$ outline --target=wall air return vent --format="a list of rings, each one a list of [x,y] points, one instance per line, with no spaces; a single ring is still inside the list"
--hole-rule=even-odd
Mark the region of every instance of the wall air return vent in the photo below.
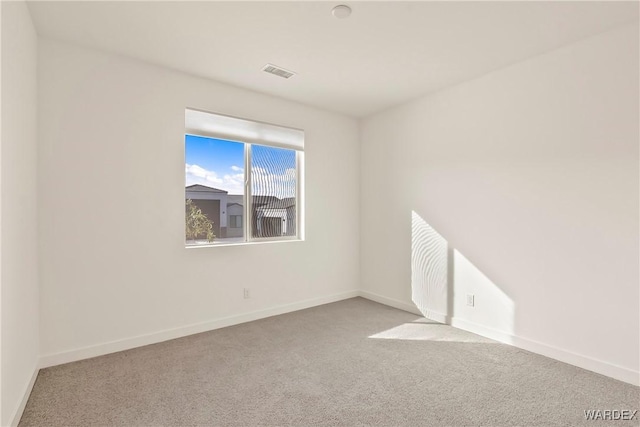
[[[264,66],[262,70],[266,72],[283,78],[288,79],[296,74],[296,73],[293,72],[282,68],[272,64],[268,64]]]

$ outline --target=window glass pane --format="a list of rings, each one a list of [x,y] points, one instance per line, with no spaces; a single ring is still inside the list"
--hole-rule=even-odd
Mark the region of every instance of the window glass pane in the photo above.
[[[258,145],[252,145],[251,156],[251,188],[253,205],[252,210],[252,230],[253,237],[261,238],[268,237],[296,236],[296,150],[285,149]]]
[[[231,227],[231,216],[240,216],[235,220],[241,223],[244,212],[244,144],[242,143],[189,135],[185,135],[185,211],[186,215],[185,238],[187,245],[244,242],[243,227]]]

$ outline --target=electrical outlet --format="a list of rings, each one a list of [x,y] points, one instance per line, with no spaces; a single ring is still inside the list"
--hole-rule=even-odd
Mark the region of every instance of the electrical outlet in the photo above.
[[[474,300],[475,298],[473,294],[467,294],[466,297],[466,302],[467,306],[474,307]]]
[[[249,288],[244,288],[244,299],[249,299],[250,297],[250,292]]]

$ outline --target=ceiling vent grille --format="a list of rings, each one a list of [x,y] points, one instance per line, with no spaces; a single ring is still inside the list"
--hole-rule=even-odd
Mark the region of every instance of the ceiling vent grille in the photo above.
[[[262,70],[266,72],[283,78],[288,79],[296,74],[296,73],[293,72],[274,65],[272,64],[268,64],[264,66]]]

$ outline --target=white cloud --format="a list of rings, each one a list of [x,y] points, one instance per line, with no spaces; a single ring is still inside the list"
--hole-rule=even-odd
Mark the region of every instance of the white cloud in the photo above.
[[[238,173],[219,176],[215,171],[211,171],[195,164],[185,164],[186,185],[199,184],[228,191],[229,194],[244,194],[244,174],[243,169],[236,166],[230,167],[233,171]],[[265,168],[257,167],[252,167],[252,191],[254,195],[271,195],[280,198],[293,197],[295,194],[296,172],[294,168],[286,169],[283,174],[273,174],[268,172]]]
[[[272,195],[280,198],[293,197],[295,193],[296,173],[295,169],[288,169],[282,174],[273,174],[268,172],[265,168],[257,167],[252,167],[252,193],[256,195]]]
[[[227,174],[221,177],[214,171],[208,170],[198,165],[185,164],[186,185],[188,186],[198,184],[223,190],[228,191],[229,194],[244,194],[244,173],[234,174]]]

